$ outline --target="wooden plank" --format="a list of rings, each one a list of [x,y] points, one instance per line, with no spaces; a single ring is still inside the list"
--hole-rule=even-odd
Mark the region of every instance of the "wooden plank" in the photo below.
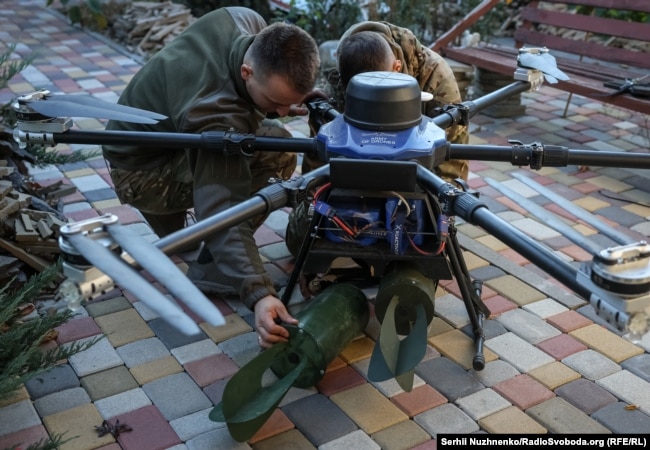
[[[650,23],[630,22],[614,19],[541,9],[536,8],[526,7],[521,11],[521,18],[526,21],[547,25],[599,34],[643,41],[650,39]]]
[[[650,13],[650,1],[646,0],[543,0],[547,3],[579,5],[582,6],[621,10],[630,11],[636,11]]]
[[[18,247],[10,242],[0,238],[0,248],[4,249],[17,258],[27,264],[31,267],[39,271],[42,271],[53,264],[43,258],[33,255],[31,255],[24,250]],[[58,274],[57,277],[58,280],[63,280],[64,278],[63,274]]]

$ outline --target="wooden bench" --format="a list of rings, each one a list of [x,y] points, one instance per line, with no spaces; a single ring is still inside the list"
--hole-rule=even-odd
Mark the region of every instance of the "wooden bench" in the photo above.
[[[475,47],[453,47],[450,43],[496,4],[499,0],[484,0],[464,20],[434,43],[431,48],[447,58],[485,70],[511,76],[516,68],[516,57],[519,47],[546,47],[556,59],[559,68],[569,76],[570,80],[551,85],[564,91],[650,115],[650,97],[633,95],[629,92],[614,96],[615,89],[603,85],[607,82],[623,82],[634,79],[642,83],[650,83],[650,54],[647,50],[650,41],[650,22],[632,22],[611,18],[598,17],[592,13],[597,8],[611,9],[650,14],[650,0],[559,0],[531,1],[521,11],[522,25],[514,33],[515,46],[482,43]],[[622,40],[632,40],[646,51],[615,47]],[[576,13],[575,7],[590,10],[591,14]]]

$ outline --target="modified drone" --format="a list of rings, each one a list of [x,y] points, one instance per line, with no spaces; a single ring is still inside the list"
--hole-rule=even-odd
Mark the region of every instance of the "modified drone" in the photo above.
[[[324,123],[315,138],[267,138],[228,132],[208,132],[200,134],[148,133],[104,131],[86,132],[71,129],[71,121],[58,115],[85,115],[127,121],[155,121],[165,118],[154,113],[96,102],[87,97],[52,95],[44,91],[19,98],[14,107],[20,117],[14,137],[22,144],[129,144],[204,149],[249,157],[256,151],[291,151],[314,154],[327,163],[316,170],[290,180],[273,182],[244,202],[150,244],[130,233],[111,215],[63,226],[61,245],[68,282],[61,288],[71,304],[76,306],[113,288],[115,284],[127,289],[185,333],[195,333],[198,327],[177,304],[153,290],[134,268],[145,268],[182,302],[214,326],[224,322],[220,313],[165,256],[259,215],[308,202],[310,213],[299,253],[281,300],[288,304],[300,274],[325,272],[336,257],[349,256],[359,265],[363,280],[373,279],[379,285],[374,303],[381,330],[370,361],[368,375],[373,382],[395,378],[404,390],[412,389],[414,370],[426,351],[427,328],[433,317],[437,280],[456,279],[474,331],[476,353],[472,364],[476,370],[484,369],[482,321],[490,314],[481,299],[481,283],[470,276],[456,237],[456,216],[487,231],[590,302],[611,327],[639,340],[650,328],[650,243],[616,239],[622,245],[601,250],[586,244],[594,259],[578,269],[488,210],[477,193],[441,179],[428,169],[450,159],[502,161],[535,169],[573,165],[650,168],[650,156],[632,153],[573,150],[563,146],[510,142],[510,146],[478,146],[447,143],[444,129],[455,124],[467,125],[476,113],[513,95],[540,87],[544,79],[552,83],[567,76],[557,69],[547,49],[521,49],[513,83],[478,99],[444,107],[434,119],[421,115],[421,94],[416,79],[399,73],[373,72],[353,76],[347,91],[345,112],[339,115],[327,100],[310,103],[310,113],[322,116]],[[354,276],[338,284],[328,288],[297,315],[301,325],[289,328],[291,340],[266,351],[235,375],[225,390],[223,400],[210,415],[213,420],[227,422],[233,438],[246,441],[265,421],[291,386],[307,386],[318,381],[333,357],[366,325],[368,300],[356,287]],[[270,367],[281,379],[273,386],[262,386],[261,375]],[[567,238],[581,239],[566,229]]]

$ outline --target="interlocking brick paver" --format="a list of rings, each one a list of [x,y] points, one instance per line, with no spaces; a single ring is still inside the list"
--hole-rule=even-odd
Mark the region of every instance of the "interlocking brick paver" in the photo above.
[[[455,401],[457,398],[465,396],[485,388],[479,381],[460,366],[443,356],[420,363],[416,369],[416,374],[451,401]]]
[[[320,446],[318,450],[334,450],[346,448],[353,448],[363,450],[380,450],[381,448],[377,443],[361,430],[358,430],[353,432]]]
[[[595,383],[584,378],[580,378],[570,382],[562,386],[555,390],[556,395],[564,399],[579,409],[586,414],[590,415],[600,409],[617,401],[617,398]]]
[[[134,450],[146,448],[172,448],[182,442],[180,438],[171,425],[154,406],[145,406],[145,407],[123,414],[109,422],[117,420],[124,424],[128,424],[131,429],[129,432],[121,433],[118,437],[118,441],[122,447],[127,450]]]
[[[511,332],[509,332],[485,341],[485,346],[494,352],[502,359],[510,363],[521,372],[526,372],[549,363],[553,361],[553,358]]]
[[[150,398],[146,395],[142,389],[138,387],[133,389],[100,399],[94,402],[95,407],[105,420],[128,412],[133,411],[151,404]]]
[[[585,345],[578,341],[574,338],[566,334],[561,334],[551,338],[537,344],[537,347],[556,359],[561,360],[572,354],[588,349]]]
[[[151,382],[157,379],[170,375],[182,372],[183,368],[173,356],[167,356],[162,358],[161,358],[132,367],[129,371],[140,386]]]
[[[86,391],[92,400],[94,401],[129,390],[134,389],[138,387],[138,383],[129,371],[123,364],[116,367],[89,375],[81,378],[81,385]]]
[[[568,333],[591,348],[598,351],[610,359],[618,363],[632,357],[643,353],[643,350],[626,340],[617,336],[610,331],[596,324],[593,324]]]
[[[415,422],[419,425],[435,438],[439,434],[467,434],[475,432],[479,430],[478,424],[454,404],[447,403],[419,414],[414,418]]]
[[[558,361],[554,361],[546,365],[532,370],[528,372],[529,375],[549,389],[553,390],[569,382],[580,378],[580,374]]]
[[[629,371],[634,374],[638,376],[646,381],[650,382],[650,355],[646,354],[635,356],[622,362],[621,365],[622,368]]]
[[[107,338],[102,338],[88,349],[70,356],[69,361],[70,365],[76,373],[80,377],[122,365],[123,362]],[[91,337],[76,341],[79,345],[95,338]]]
[[[611,403],[592,414],[592,418],[596,420],[603,425],[616,434],[647,434],[647,430],[650,429],[650,416],[637,409],[629,408],[627,403],[621,402]]]
[[[447,399],[441,394],[429,385],[424,385],[413,388],[410,392],[403,392],[392,397],[391,400],[395,404],[411,418],[418,414],[447,402]]]
[[[470,320],[462,300],[454,295],[450,294],[436,298],[435,303],[435,313],[453,326],[458,328],[467,324]]]
[[[420,444],[429,441],[431,438],[428,433],[413,421],[403,421],[376,433],[371,436],[373,440],[379,444],[382,449],[389,450],[406,450],[411,449]]]
[[[647,414],[650,414],[650,383],[646,381],[626,370],[622,370],[607,376],[596,380],[597,384],[603,387],[613,394],[632,405],[634,405]]]
[[[459,365],[468,370],[473,367],[473,359],[476,354],[476,348],[474,340],[459,330],[453,330],[429,339],[429,341],[440,353]],[[492,361],[497,359],[497,355],[488,349],[484,349],[484,357],[486,362]]]
[[[507,329],[526,341],[534,345],[558,335],[562,333],[558,329],[548,324],[540,318],[531,313],[521,309],[518,309],[506,312],[495,319]]]
[[[372,386],[366,383],[338,393],[331,396],[330,399],[342,410],[364,431],[369,434],[374,433],[404,420],[408,420],[408,416],[382,395]]]
[[[491,288],[501,293],[501,295],[521,306],[544,299],[547,296],[525,283],[511,275],[506,275],[496,279],[486,281],[486,284]]]
[[[207,397],[191,379],[186,373],[179,373],[155,380],[142,386],[143,390],[155,405],[159,408],[161,412],[169,421],[197,411],[210,407],[212,404]]]
[[[527,374],[521,374],[505,380],[492,386],[492,389],[514,405],[523,410],[525,410],[535,405],[554,397],[554,393]]]
[[[100,437],[96,431],[95,426],[101,426],[103,419],[93,404],[86,404],[80,406],[43,417],[43,423],[51,435],[55,434],[62,435],[74,435],[76,439],[67,445],[70,449],[96,448],[113,443],[115,440],[110,433]]]
[[[524,305],[523,309],[543,319],[568,311],[567,307],[552,299],[548,298],[542,300]]]
[[[568,311],[562,312],[546,318],[547,322],[566,333],[592,324],[593,322],[584,316],[574,311]]]
[[[544,402],[529,408],[526,413],[546,428],[549,432],[557,434],[608,434],[610,431],[587,415],[560,397],[554,397]]]
[[[294,401],[282,408],[285,414],[314,446],[318,446],[343,436],[356,430],[357,426],[337,405],[325,396],[320,394],[314,394]]]
[[[548,431],[543,426],[533,419],[520,409],[514,406],[510,406],[495,413],[479,420],[478,422],[482,429],[491,434],[544,434]]]
[[[154,333],[144,320],[141,318],[135,309],[131,308],[100,316],[95,318],[96,322],[111,344],[116,347],[135,342],[142,339],[146,339],[154,336]]]
[[[124,345],[116,349],[118,354],[122,359],[127,367],[130,368],[158,359],[169,356],[170,352],[160,340],[154,337],[152,337]]]
[[[594,381],[622,370],[620,366],[611,360],[605,357],[600,353],[590,349],[573,354],[563,359],[562,362],[578,372],[587,379]]]
[[[62,390],[73,388],[80,385],[77,375],[70,364],[62,364],[56,366],[49,370],[39,375],[39,377],[30,379],[25,382],[25,386],[29,394],[32,399],[37,399],[43,396]]]
[[[511,403],[502,397],[492,389],[487,388],[462,398],[457,399],[455,403],[466,413],[473,419],[477,421],[484,417],[495,413],[512,405]]]

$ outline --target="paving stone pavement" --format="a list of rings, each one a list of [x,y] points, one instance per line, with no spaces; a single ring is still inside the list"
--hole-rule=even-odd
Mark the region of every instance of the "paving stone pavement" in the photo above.
[[[527,259],[479,227],[458,219],[458,236],[471,276],[484,281],[483,298],[492,315],[484,324],[486,367],[481,371],[472,370],[471,325],[456,281],[442,280],[436,294],[436,315],[430,324],[427,353],[415,371],[413,390],[405,393],[393,379],[379,383],[367,381],[368,362],[380,326],[373,316],[366,330],[331,363],[324,377],[313,388],[292,388],[268,421],[247,443],[235,442],[224,424],[209,421],[208,412],[220,401],[226,382],[259,351],[250,313],[236,301],[214,300],[227,319],[225,327],[202,326],[202,333],[189,337],[180,334],[126,291],[115,290],[85,305],[81,313],[59,329],[58,346],[106,335],[95,345],[28,383],[0,406],[0,448],[29,445],[48,435],[61,434],[73,438],[61,448],[81,450],[300,448],[337,449],[434,449],[440,433],[646,433],[650,428],[650,337],[635,345],[605,327],[590,305]],[[592,256],[487,182],[496,180],[563,221],[599,248],[613,244],[613,239],[523,184],[516,176],[526,176],[592,214],[617,233],[638,241],[650,235],[650,179],[648,170],[573,165],[534,171],[504,162],[472,161],[469,183],[491,211],[575,266]],[[0,6],[0,48],[15,42],[18,56],[36,56],[35,62],[0,91],[0,104],[41,87],[57,93],[85,93],[113,102],[142,62],[101,37],[69,25],[65,19],[44,7],[42,0],[4,0]],[[544,85],[539,91],[521,94],[527,114],[516,118],[494,118],[479,114],[472,119],[472,144],[508,145],[507,140],[560,144],[573,149],[649,153],[649,118],[573,95],[566,119],[562,117],[568,94]],[[77,186],[78,192],[64,198],[63,212],[71,222],[113,212],[123,223],[153,242],[157,239],[137,211],[117,200],[103,159],[95,158],[79,163],[30,169],[30,176],[44,186],[60,181]],[[255,236],[270,269],[284,282],[293,263],[282,241],[288,213],[285,209],[274,212]],[[130,425],[133,431],[99,436],[94,428],[106,420]],[[102,129],[101,120],[77,119],[77,128],[88,130]],[[308,132],[304,121],[298,120],[286,124],[297,137]],[[58,152],[75,152],[89,145],[57,145]]]

